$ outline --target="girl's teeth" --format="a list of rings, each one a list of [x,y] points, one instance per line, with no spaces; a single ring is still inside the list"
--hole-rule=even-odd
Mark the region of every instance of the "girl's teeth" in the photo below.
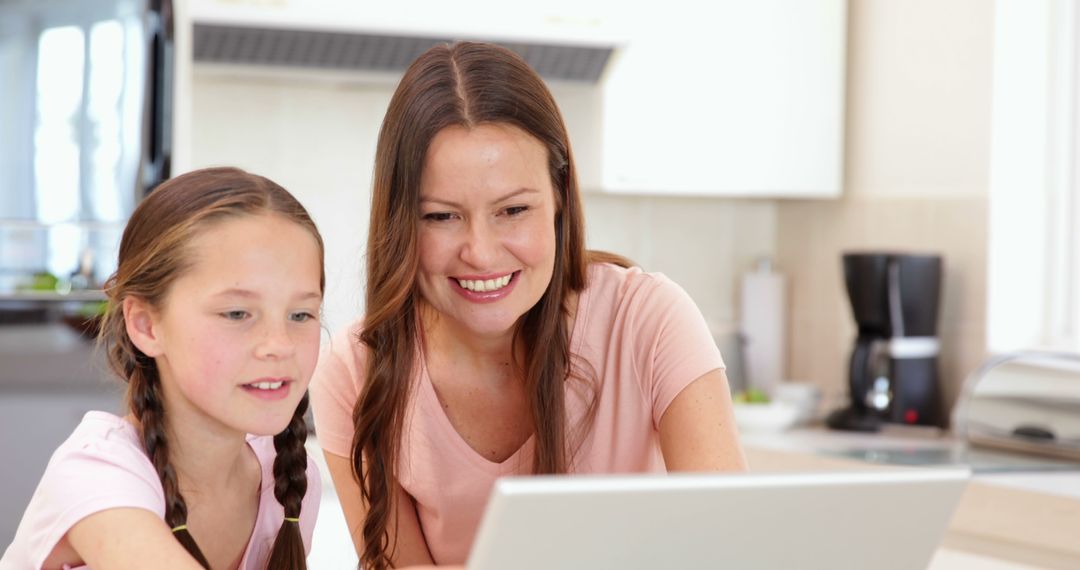
[[[275,390],[281,387],[283,383],[281,380],[276,382],[260,382],[251,384],[251,386],[261,390]]]
[[[500,278],[484,280],[468,280],[458,279],[457,281],[462,288],[472,291],[479,292],[486,292],[498,290],[509,284],[512,275],[508,274]]]

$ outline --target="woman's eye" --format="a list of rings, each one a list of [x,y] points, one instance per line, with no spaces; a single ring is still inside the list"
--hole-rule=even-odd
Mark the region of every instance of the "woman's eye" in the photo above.
[[[441,222],[449,221],[454,218],[454,214],[447,212],[434,212],[423,215],[423,219],[428,221]]]
[[[290,314],[290,319],[295,322],[303,323],[316,318],[312,313],[304,311],[298,312]]]
[[[513,206],[507,208],[504,210],[507,215],[512,217],[523,213],[529,210],[529,206]]]
[[[234,310],[232,311],[228,311],[221,313],[221,316],[229,320],[238,321],[243,320],[248,317],[249,314],[245,311],[241,310]]]

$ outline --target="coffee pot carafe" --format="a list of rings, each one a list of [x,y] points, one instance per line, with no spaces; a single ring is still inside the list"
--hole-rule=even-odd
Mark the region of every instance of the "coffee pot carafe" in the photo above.
[[[858,330],[851,356],[848,374],[850,398],[848,406],[830,414],[825,423],[836,430],[875,431],[885,422],[926,425],[942,425],[942,416],[937,371],[939,344],[936,331],[941,275],[941,256],[892,253],[848,253],[843,256],[845,284]]]

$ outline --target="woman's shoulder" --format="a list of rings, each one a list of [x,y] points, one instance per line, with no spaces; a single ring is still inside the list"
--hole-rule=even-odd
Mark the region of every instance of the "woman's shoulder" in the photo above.
[[[365,347],[361,339],[361,335],[363,331],[364,318],[362,317],[340,327],[331,334],[326,345],[323,346],[323,351],[339,355],[362,355],[366,352]]]
[[[598,307],[607,306],[612,309],[658,300],[662,301],[673,295],[684,294],[682,288],[661,272],[648,272],[637,266],[624,267],[610,263],[601,262],[590,264],[589,268],[587,292],[591,305]]]
[[[326,343],[322,347],[315,375],[316,379],[324,380],[328,376],[355,379],[365,368],[367,356],[367,348],[361,340],[361,334],[363,330],[363,317],[340,328],[331,335]]]

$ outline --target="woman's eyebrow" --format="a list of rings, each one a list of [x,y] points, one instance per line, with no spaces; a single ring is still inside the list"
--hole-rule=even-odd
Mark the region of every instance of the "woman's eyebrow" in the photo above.
[[[512,191],[490,202],[494,204],[506,201],[519,195],[526,193],[537,193],[538,190],[527,187],[523,187]],[[422,196],[420,202],[423,203],[434,203],[454,207],[461,207],[461,204],[450,200]]]

